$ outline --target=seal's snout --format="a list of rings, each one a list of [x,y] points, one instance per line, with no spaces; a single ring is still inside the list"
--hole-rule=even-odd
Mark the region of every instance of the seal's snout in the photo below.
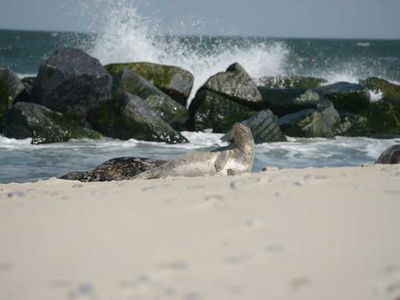
[[[225,134],[221,139],[222,141],[231,143],[235,142],[235,139],[242,136],[246,136],[252,139],[253,138],[251,130],[245,125],[241,123],[235,123],[232,127],[230,131]]]

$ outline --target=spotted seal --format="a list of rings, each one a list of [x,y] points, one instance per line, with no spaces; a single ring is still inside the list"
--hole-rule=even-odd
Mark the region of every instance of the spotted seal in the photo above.
[[[252,167],[254,156],[254,140],[251,130],[246,126],[240,123],[235,123],[228,135],[231,141],[230,146],[222,147],[210,152],[195,152],[170,161],[161,166],[144,172],[131,179],[151,179],[182,176],[187,177],[206,176],[210,176],[218,174],[228,175],[232,175],[250,172]]]
[[[376,161],[375,163],[380,164],[399,164],[400,162],[400,145],[395,145],[393,146],[392,146],[383,152]]]
[[[158,167],[168,162],[164,160],[152,160],[147,158],[135,157],[122,157],[120,158],[116,158],[109,160],[98,166],[94,170],[90,171],[78,172],[71,172],[59,177],[59,179],[72,180],[78,180],[82,182],[89,182],[123,180],[127,180],[140,173],[156,167]]]

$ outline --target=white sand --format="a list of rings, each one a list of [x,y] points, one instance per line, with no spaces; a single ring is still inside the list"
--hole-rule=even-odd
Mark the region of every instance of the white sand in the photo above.
[[[84,184],[53,179],[37,183],[0,185],[0,300],[118,299],[155,299],[212,300],[235,299],[257,300],[280,299],[335,300],[400,299],[400,166],[378,166],[360,168],[273,170],[264,173],[235,177],[191,178],[160,180]]]

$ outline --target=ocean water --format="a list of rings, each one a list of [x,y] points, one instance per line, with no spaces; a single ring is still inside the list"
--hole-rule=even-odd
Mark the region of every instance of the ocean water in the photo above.
[[[264,37],[177,35],[173,33],[161,34],[154,20],[149,20],[139,15],[135,9],[125,9],[118,6],[110,8],[102,28],[97,28],[97,34],[66,32],[41,32],[0,30],[0,66],[9,67],[22,77],[35,75],[41,62],[57,48],[66,46],[79,47],[96,57],[104,64],[118,62],[147,61],[181,66],[191,71],[195,77],[195,84],[192,94],[212,75],[227,68],[231,63],[240,62],[255,80],[264,76],[289,75],[314,76],[324,78],[330,83],[341,81],[355,82],[371,76],[378,76],[396,83],[400,83],[400,40],[379,40],[291,39]],[[90,169],[108,159],[124,156],[141,156],[154,158],[169,159],[192,151],[207,150],[223,145],[218,134],[184,132],[191,143],[183,145],[170,145],[133,140],[123,141],[107,139],[99,141],[71,141],[66,143],[46,145],[30,145],[30,140],[14,140],[0,136],[0,183],[33,181],[61,175],[67,172]],[[266,165],[288,168],[339,166],[350,166],[373,162],[387,147],[400,142],[400,139],[383,140],[379,139],[337,137],[336,139],[296,139],[290,138],[288,142],[257,145],[253,171],[259,171]]]

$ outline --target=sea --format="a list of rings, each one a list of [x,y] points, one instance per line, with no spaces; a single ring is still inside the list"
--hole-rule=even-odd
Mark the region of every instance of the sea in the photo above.
[[[8,67],[17,73],[21,78],[36,75],[40,63],[59,47],[75,47],[83,49],[103,63],[129,62],[146,61],[180,66],[194,73],[195,81],[191,98],[197,89],[212,75],[225,69],[234,62],[239,62],[257,82],[260,77],[288,75],[312,76],[326,79],[328,83],[343,81],[354,82],[373,76],[381,77],[395,83],[400,83],[400,40],[336,39],[311,39],[260,37],[251,37],[240,35],[186,35],[170,33],[160,34],[134,12],[126,17],[126,11],[123,18],[118,18],[118,14],[109,14],[113,17],[107,21],[99,33],[68,32],[0,30],[0,66]],[[127,156],[136,156],[163,159],[170,159],[194,151],[206,151],[224,145],[219,134],[196,132],[183,132],[190,142],[189,144],[173,145],[135,140],[122,141],[113,139],[93,140],[73,140],[68,142],[44,145],[30,145],[30,139],[16,140],[0,136],[0,183],[36,181],[58,176],[71,171],[88,170],[111,158]],[[267,143],[256,146],[253,171],[257,172],[268,166],[284,168],[329,167],[354,166],[371,163],[389,146],[400,143],[400,138],[384,139],[337,137],[333,139],[314,138],[310,139],[289,137],[287,142]]]

